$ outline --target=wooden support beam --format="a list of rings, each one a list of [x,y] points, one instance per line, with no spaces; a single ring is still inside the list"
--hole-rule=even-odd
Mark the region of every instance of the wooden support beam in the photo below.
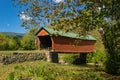
[[[80,64],[86,64],[86,61],[87,53],[81,53],[80,56]]]

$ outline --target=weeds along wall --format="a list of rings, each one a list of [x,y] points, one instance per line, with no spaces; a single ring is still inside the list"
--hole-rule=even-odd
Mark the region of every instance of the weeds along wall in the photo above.
[[[18,63],[28,61],[42,60],[46,60],[46,56],[45,53],[41,53],[37,52],[33,53],[34,52],[30,53],[25,53],[13,52],[12,54],[8,55],[3,55],[5,54],[0,55],[0,64],[4,65],[14,63]]]

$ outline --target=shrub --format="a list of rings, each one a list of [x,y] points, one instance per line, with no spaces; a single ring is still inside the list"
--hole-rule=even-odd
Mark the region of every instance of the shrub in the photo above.
[[[87,62],[93,62],[96,63],[94,62],[103,63],[106,61],[106,55],[105,51],[96,50],[98,51],[91,53],[90,52],[87,56]]]
[[[76,62],[75,61],[79,58],[79,54],[66,54],[68,55],[64,55],[63,60],[67,63],[71,64],[75,64]]]
[[[105,67],[107,72],[115,75],[120,75],[120,55],[112,54],[113,55],[108,54],[107,57],[106,63],[105,64],[106,66]]]
[[[8,80],[14,80],[15,74],[15,72],[12,72],[8,74],[7,79]]]

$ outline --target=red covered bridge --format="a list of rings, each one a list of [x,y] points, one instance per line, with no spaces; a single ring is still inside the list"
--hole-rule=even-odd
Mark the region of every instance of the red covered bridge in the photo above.
[[[94,51],[94,47],[96,40],[95,38],[90,35],[82,36],[81,36],[78,34],[77,34],[70,32],[58,31],[47,27],[43,27],[37,32],[36,36],[37,34],[38,40],[38,48],[41,49],[50,49],[51,52],[58,53],[64,53],[62,52],[69,53],[82,53],[86,54],[84,53],[89,53]]]

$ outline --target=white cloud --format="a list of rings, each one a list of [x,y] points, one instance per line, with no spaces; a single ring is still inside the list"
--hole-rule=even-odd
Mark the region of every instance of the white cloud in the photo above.
[[[63,2],[63,0],[54,0],[56,3]]]
[[[20,14],[20,19],[25,20],[31,20],[32,18],[24,14],[26,13],[23,12],[21,13]]]

